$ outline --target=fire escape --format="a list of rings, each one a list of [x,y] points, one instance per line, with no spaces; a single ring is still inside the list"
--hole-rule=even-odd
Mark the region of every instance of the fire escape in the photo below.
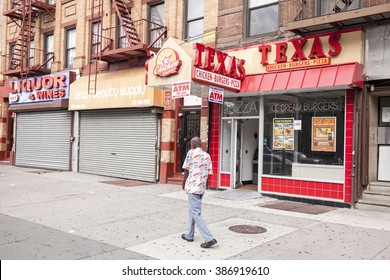
[[[129,61],[131,66],[143,65],[148,56],[148,52],[158,52],[162,45],[163,40],[167,34],[167,29],[165,26],[158,24],[146,19],[133,20],[132,12],[134,8],[133,0],[112,0],[112,7],[116,14],[118,22],[117,26],[103,28],[103,0],[95,1],[91,0],[91,14],[94,15],[90,25],[90,39],[88,73],[89,73],[88,94],[95,94],[97,79],[97,74],[99,71],[99,60],[109,64],[122,61]],[[100,27],[97,33],[92,28],[93,22],[100,22]]]
[[[34,32],[35,25],[40,15],[49,14],[54,20],[55,5],[49,4],[44,1],[32,0],[12,0],[10,4],[10,9],[4,12],[4,15],[11,19],[19,28],[19,32],[16,38],[15,43],[7,56],[6,70],[1,73],[5,75],[24,78],[31,76],[50,73],[50,69],[45,69],[45,65],[54,58],[54,54],[50,56],[45,57],[46,61],[42,62],[44,55],[44,51],[31,47],[31,42],[34,38],[35,30]]]

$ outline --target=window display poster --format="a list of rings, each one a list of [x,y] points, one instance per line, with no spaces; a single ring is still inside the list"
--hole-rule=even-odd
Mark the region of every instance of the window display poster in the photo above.
[[[335,152],[336,150],[336,117],[312,117],[312,151]]]
[[[290,150],[294,150],[294,119],[292,118],[274,118],[273,121],[273,149],[276,150],[283,150],[281,149]]]

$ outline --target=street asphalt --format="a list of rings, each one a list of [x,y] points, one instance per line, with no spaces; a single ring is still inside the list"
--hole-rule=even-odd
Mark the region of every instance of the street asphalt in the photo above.
[[[187,198],[180,186],[165,184],[145,184],[107,177],[71,172],[48,171],[0,164],[0,260],[85,260],[147,260],[151,259],[170,260],[212,259],[249,260],[390,260],[390,212],[381,212],[353,209],[321,207],[299,204],[284,208],[272,207],[286,203],[272,198],[262,197],[256,193],[246,196],[246,192],[238,190],[230,196],[221,195],[228,191],[207,191],[203,202],[203,215],[211,231],[218,241],[217,245],[209,249],[201,248],[202,239],[197,231],[194,242],[186,242],[179,237],[186,230],[187,214]],[[229,229],[232,225],[247,229],[262,227],[266,232],[255,234],[235,232]]]

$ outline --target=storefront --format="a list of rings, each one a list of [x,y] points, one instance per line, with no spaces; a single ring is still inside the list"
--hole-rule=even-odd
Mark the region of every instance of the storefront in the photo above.
[[[246,184],[258,185],[258,191],[268,195],[284,196],[346,204],[352,204],[353,172],[354,154],[354,134],[356,130],[354,119],[355,97],[364,88],[361,44],[363,37],[361,30],[354,30],[341,33],[330,33],[266,44],[249,48],[232,50],[229,54],[245,59],[246,77],[238,94],[227,94],[223,106],[213,105],[211,109],[213,122],[218,129],[212,128],[211,145],[220,149],[210,151],[220,164],[220,174],[211,181],[211,185],[228,188],[236,188]],[[218,114],[222,116],[218,125]]]
[[[364,136],[368,147],[366,160],[369,164],[365,167],[368,168],[368,180],[362,185],[370,185],[383,184],[390,188],[390,174],[389,170],[390,154],[390,52],[386,44],[387,37],[382,34],[386,34],[388,26],[378,26],[367,29],[366,34],[366,58],[365,73],[367,98],[365,103],[368,109],[367,124],[367,132]]]
[[[8,87],[6,82],[0,80],[0,161],[9,161],[10,159],[11,149],[10,140],[13,140],[10,136],[12,131],[10,131],[10,125],[11,115],[8,109]]]
[[[18,166],[64,170],[70,170],[71,154],[71,140],[72,114],[68,110],[69,86],[75,79],[75,73],[71,72],[60,72],[54,74],[9,81],[9,97],[10,111],[14,113],[15,117],[14,164]]]
[[[208,122],[205,147],[210,153],[213,163],[213,174],[209,180],[209,188],[229,189],[249,186],[264,194],[322,201],[345,205],[353,203],[354,164],[358,153],[354,148],[358,131],[355,112],[357,97],[361,95],[364,84],[362,60],[362,48],[363,32],[359,29],[295,38],[288,40],[236,49],[222,52],[196,43],[191,51],[187,44],[168,43],[164,46],[173,49],[181,60],[173,73],[165,77],[157,77],[153,71],[156,66],[156,59],[152,60],[148,67],[148,80],[153,85],[172,90],[169,94],[173,97],[175,89],[174,85],[187,80],[191,83],[190,93],[203,97],[208,103]],[[180,134],[176,133],[171,139],[173,147],[180,140]],[[184,76],[187,71],[179,68],[192,66],[191,75]]]
[[[219,56],[225,60],[230,59],[222,53],[217,52],[213,49],[208,48],[210,56],[206,59],[210,62],[206,70],[200,67],[203,62],[203,54],[206,46],[199,44],[186,43],[173,38],[169,38],[159,52],[147,62],[146,67],[148,72],[146,81],[149,87],[164,89],[165,98],[164,111],[162,117],[161,166],[160,183],[182,183],[182,165],[190,146],[190,139],[195,136],[200,136],[203,150],[211,150],[209,139],[211,125],[209,119],[209,106],[210,96],[214,97],[212,102],[222,102],[222,91],[236,91],[240,89],[241,80],[234,76],[239,73],[240,65],[235,61],[230,67],[230,77],[226,67],[216,70],[213,59]],[[218,172],[217,166],[214,171]]]
[[[158,177],[160,142],[160,117],[163,105],[163,95],[161,90],[149,88],[144,85],[145,74],[143,69],[128,69],[120,71],[98,74],[95,93],[88,95],[88,84],[90,80],[88,76],[82,77],[72,84],[69,105],[69,110],[75,111],[74,149],[79,152],[73,154],[72,170],[76,171],[107,176],[152,182],[156,182]]]

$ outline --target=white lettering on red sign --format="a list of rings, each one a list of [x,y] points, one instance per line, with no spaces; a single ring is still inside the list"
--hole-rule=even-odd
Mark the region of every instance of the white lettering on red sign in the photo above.
[[[207,71],[194,67],[193,70],[193,74],[192,79],[197,81],[204,82],[218,86],[229,89],[237,91],[240,91],[241,87],[241,80],[232,78]]]

